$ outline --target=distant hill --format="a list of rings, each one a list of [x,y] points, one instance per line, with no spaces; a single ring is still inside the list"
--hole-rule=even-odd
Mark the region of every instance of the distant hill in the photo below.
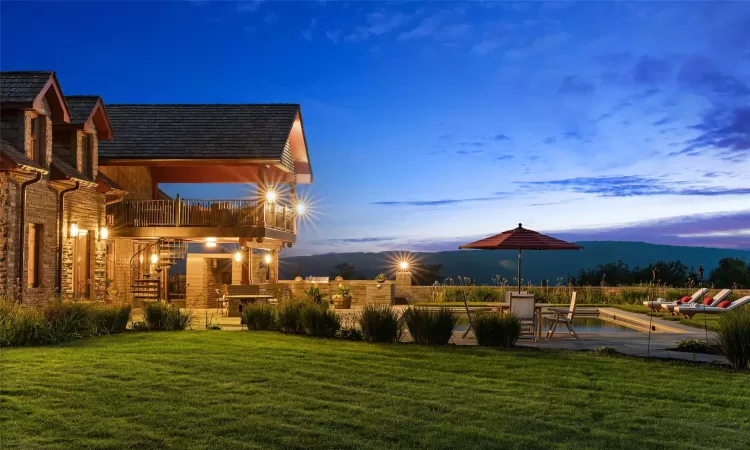
[[[593,241],[589,242],[576,242],[585,248],[579,251],[526,251],[523,255],[523,279],[536,283],[545,279],[554,284],[556,279],[577,275],[581,269],[590,269],[597,265],[621,260],[631,267],[644,266],[660,260],[667,261],[679,260],[690,268],[704,267],[707,276],[723,257],[733,257],[750,261],[750,251],[713,248],[658,245],[636,242]],[[491,278],[498,275],[511,281],[516,274],[517,255],[515,251],[473,251],[464,250],[430,253],[411,253],[413,258],[426,264],[443,264],[442,275],[446,277],[467,276],[482,284],[489,284]],[[373,279],[380,272],[391,272],[396,268],[392,262],[399,252],[382,252],[378,253],[333,253],[311,256],[281,257],[281,277],[286,280],[295,275],[308,276],[328,276],[336,264],[345,262],[354,266],[359,273]]]

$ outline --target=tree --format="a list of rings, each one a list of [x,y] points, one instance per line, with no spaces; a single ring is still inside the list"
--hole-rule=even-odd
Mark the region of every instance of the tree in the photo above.
[[[727,288],[740,288],[750,286],[750,265],[744,261],[737,258],[724,258],[719,261],[718,266],[711,271],[710,276],[711,282],[718,287]]]
[[[353,280],[358,278],[358,275],[354,266],[346,262],[342,262],[334,266],[334,269],[331,273],[329,277],[334,278],[337,276],[341,276],[345,280]]]

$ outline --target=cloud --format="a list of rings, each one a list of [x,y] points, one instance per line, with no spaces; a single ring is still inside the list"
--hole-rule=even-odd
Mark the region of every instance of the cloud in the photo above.
[[[652,125],[657,126],[664,125],[668,124],[672,122],[672,119],[668,117],[666,117],[664,118],[654,122]]]
[[[313,40],[312,34],[318,23],[318,19],[313,17],[310,21],[308,28],[302,32],[302,35],[306,40],[311,41]]]
[[[367,14],[367,25],[356,27],[353,32],[344,38],[348,41],[361,41],[369,39],[370,37],[383,35],[403,26],[412,18],[400,12],[395,13],[391,13],[383,11],[380,11]]]
[[[569,132],[564,132],[562,135],[563,138],[567,140],[583,140],[583,136],[580,132],[572,131],[567,131]]]
[[[750,188],[703,187],[690,185],[685,182],[664,181],[658,178],[637,176],[603,176],[599,177],[581,177],[557,180],[539,181],[530,181],[516,182],[525,189],[565,191],[586,194],[592,194],[602,197],[630,197],[664,195],[697,196],[709,196],[714,197],[732,195],[745,195],[750,194]]]
[[[484,37],[480,42],[476,44],[472,47],[471,52],[478,55],[486,55],[491,53],[503,45],[507,42],[507,38],[503,37]]]
[[[627,52],[612,52],[592,57],[594,61],[599,64],[606,67],[615,67],[623,65],[631,61],[633,57],[631,53]]]
[[[504,134],[498,134],[493,137],[493,140],[498,141],[505,141],[510,140],[512,139],[508,136]]]
[[[505,56],[511,59],[520,59],[529,57],[544,53],[557,48],[564,44],[569,40],[570,36],[563,31],[560,31],[542,36],[536,39],[527,45],[506,51]]]
[[[435,16],[424,18],[421,23],[411,30],[403,32],[399,35],[399,39],[404,40],[429,37],[434,35],[440,25],[440,17]]]
[[[339,245],[357,243],[373,243],[394,241],[399,238],[395,237],[366,237],[364,238],[347,238],[325,239],[318,242],[329,245]]]
[[[472,198],[450,199],[429,200],[407,201],[384,201],[372,202],[373,205],[388,206],[431,206],[456,205],[465,203],[482,202],[495,201],[503,199],[499,196],[503,193],[496,193],[496,196],[490,197],[478,197]]]
[[[513,155],[509,155],[505,154],[507,155],[500,155],[493,158],[494,161],[504,161],[511,160],[515,157]]]
[[[645,55],[639,58],[631,72],[632,79],[635,83],[640,84],[651,85],[658,84],[665,81],[671,75],[671,65],[667,60],[655,58]]]
[[[592,120],[591,119],[590,123],[598,123],[604,120],[608,119],[612,117],[612,115],[608,113],[606,113],[601,115],[596,119]]]
[[[584,80],[579,79],[574,76],[566,76],[562,81],[557,91],[564,94],[587,95],[595,90],[595,86],[591,83]]]
[[[250,1],[241,1],[237,3],[237,10],[241,12],[257,12],[264,0],[252,0]]]
[[[713,64],[709,59],[702,57],[692,57],[685,60],[678,72],[677,79],[682,85],[702,94],[713,94],[721,96],[736,97],[742,97],[750,95],[750,88],[741,80],[731,75],[721,73],[714,69]]]
[[[483,152],[483,150],[460,150],[456,152],[456,153],[460,155],[465,155],[478,154]]]
[[[692,127],[702,132],[699,136],[687,142],[688,146],[677,152],[670,153],[670,156],[684,155],[693,156],[700,154],[699,150],[706,149],[715,152],[717,156],[729,162],[741,162],[750,159],[750,107],[740,107],[732,109],[715,108],[705,114],[701,123]]]
[[[343,34],[341,30],[333,30],[329,31],[325,31],[327,32],[325,34],[327,39],[334,43],[338,43],[339,40],[342,34]]]
[[[557,138],[553,136],[545,139],[543,141],[544,144],[548,144],[549,145],[554,144],[557,142]]]

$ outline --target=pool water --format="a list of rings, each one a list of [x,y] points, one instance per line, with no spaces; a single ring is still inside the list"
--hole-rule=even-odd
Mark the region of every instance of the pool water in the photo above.
[[[573,318],[573,325],[576,332],[579,333],[593,332],[598,333],[623,332],[638,332],[638,330],[610,321],[593,317]],[[465,331],[468,326],[468,317],[465,315],[460,315],[456,331]],[[553,323],[551,320],[544,320],[542,326],[543,333],[546,333]],[[567,329],[564,324],[558,324],[555,334],[559,332],[567,333]]]

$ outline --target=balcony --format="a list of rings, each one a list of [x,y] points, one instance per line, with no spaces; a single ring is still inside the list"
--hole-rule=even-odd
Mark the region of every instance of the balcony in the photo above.
[[[295,217],[292,209],[286,206],[277,204],[266,205],[246,200],[195,200],[178,198],[173,200],[124,200],[107,207],[107,216],[112,236],[140,238],[154,237],[197,238],[213,237],[220,238],[254,238],[265,237],[291,242],[295,242]]]

